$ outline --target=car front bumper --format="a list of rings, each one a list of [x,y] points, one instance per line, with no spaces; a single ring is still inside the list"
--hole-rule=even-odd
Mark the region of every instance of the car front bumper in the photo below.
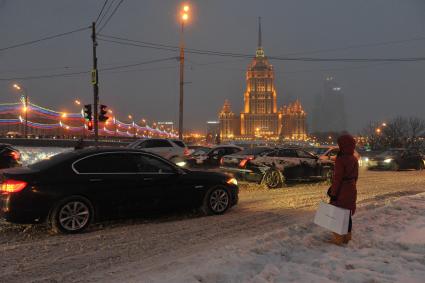
[[[219,168],[221,171],[232,175],[237,179],[242,181],[255,182],[261,182],[263,175],[262,173],[256,172],[249,169],[247,169],[228,167],[223,166]]]

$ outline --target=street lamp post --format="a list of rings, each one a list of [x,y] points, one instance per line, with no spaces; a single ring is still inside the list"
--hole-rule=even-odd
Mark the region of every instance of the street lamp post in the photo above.
[[[83,122],[82,129],[81,138],[84,139],[85,137],[85,124],[86,126],[84,115],[84,109],[81,108],[81,113]],[[75,105],[80,106],[81,104],[81,100],[79,99],[75,99],[74,101]]]
[[[22,91],[24,95],[24,106],[25,118],[24,135],[27,140],[28,137],[28,132],[27,134],[28,128],[28,98],[27,89],[24,87],[17,84],[14,84],[13,87],[18,90],[22,90]]]
[[[186,21],[187,21],[189,17],[188,13],[190,9],[188,5],[184,5],[181,12],[181,20],[180,43],[180,58],[179,56],[180,62],[180,83],[179,88],[180,86],[179,93],[179,139],[182,140],[183,138],[183,120],[184,98],[184,25]]]

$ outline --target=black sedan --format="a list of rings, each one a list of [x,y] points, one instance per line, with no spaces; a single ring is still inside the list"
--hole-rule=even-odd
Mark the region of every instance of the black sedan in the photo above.
[[[237,155],[225,157],[223,164],[220,168],[225,172],[233,172],[235,177],[243,180],[252,181],[265,184],[269,188],[279,188],[288,181],[309,181],[314,180],[325,181],[331,181],[333,174],[333,162],[328,160],[321,160],[316,156],[300,148],[277,148],[272,150],[268,149],[262,150],[255,155],[247,156],[242,159]]]
[[[383,152],[373,157],[369,158],[368,163],[368,169],[376,169],[393,170],[395,171],[403,169],[413,169],[420,170],[424,169],[425,165],[425,158],[417,149],[394,148]]]
[[[0,213],[7,221],[15,223],[48,223],[55,232],[75,233],[86,229],[91,222],[110,218],[117,215],[135,215],[158,209],[184,207],[198,208],[205,214],[222,214],[238,202],[238,188],[236,180],[224,174],[215,172],[196,172],[181,168],[157,155],[138,150],[119,148],[90,148],[63,153],[26,167],[1,170],[0,191]]]

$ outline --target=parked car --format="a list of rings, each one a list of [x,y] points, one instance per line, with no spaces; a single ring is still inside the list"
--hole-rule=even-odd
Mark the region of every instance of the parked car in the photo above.
[[[0,213],[7,221],[15,223],[48,223],[55,232],[74,233],[83,231],[94,221],[111,218],[117,215],[134,215],[164,208],[171,209],[177,207],[198,208],[205,214],[223,214],[238,201],[238,188],[236,179],[218,172],[210,172],[192,171],[178,167],[173,163],[155,154],[139,150],[123,148],[88,148],[55,155],[49,159],[35,163],[27,167],[5,169],[1,171],[0,194]]]
[[[335,162],[337,156],[339,152],[339,147],[337,146],[333,146],[330,145],[326,146],[322,146],[312,147],[305,149],[309,152],[314,154],[318,156],[320,160],[329,160],[333,162]],[[365,163],[365,161],[357,150],[353,153],[358,160],[359,164],[359,166],[363,166]]]
[[[322,160],[328,160],[335,161],[336,159],[337,153],[338,155],[339,150],[338,146],[318,146],[316,147],[306,148],[307,151],[316,155]]]
[[[187,147],[183,141],[179,140],[171,139],[167,139],[154,138],[150,139],[144,139],[138,140],[128,145],[128,148],[139,149],[157,154],[171,161],[180,166],[184,166],[184,157],[189,155],[189,151]]]
[[[221,168],[225,172],[234,172],[236,178],[249,181],[254,181],[265,184],[269,188],[278,188],[285,184],[286,181],[322,180],[331,181],[333,173],[333,162],[329,160],[321,160],[316,156],[305,150],[300,148],[278,148],[264,154],[260,154],[255,158],[246,162],[245,164],[238,163],[238,159],[231,161],[230,157],[226,157]],[[237,166],[243,168],[236,168],[235,164],[239,164]]]
[[[191,155],[187,157],[187,165],[192,168],[218,168],[220,165],[220,161],[224,156],[238,152],[243,151],[243,148],[233,145],[219,145],[214,147],[213,147],[208,150],[200,150],[196,151]]]
[[[18,167],[22,166],[21,161],[21,155],[19,151],[10,145],[8,144],[0,144],[0,169],[10,168],[14,167]]]
[[[260,157],[276,150],[275,148],[267,147],[256,147],[252,148],[248,148],[239,152],[229,155],[223,157],[220,163],[221,163],[220,169],[225,172],[231,173],[235,175],[239,179],[248,181],[259,182],[261,177],[258,173],[257,169],[257,165],[255,164],[255,160]]]
[[[393,148],[395,149],[390,149],[379,154],[374,157],[369,158],[368,165],[368,169],[377,169],[392,170],[396,171],[402,169],[412,169],[421,170],[425,168],[425,157],[417,150],[413,149],[397,148]]]

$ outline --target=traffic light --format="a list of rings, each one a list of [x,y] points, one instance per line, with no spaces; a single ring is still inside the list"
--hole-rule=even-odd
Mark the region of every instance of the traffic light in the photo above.
[[[94,130],[93,129],[93,123],[91,120],[87,122],[87,129],[90,131]]]
[[[107,112],[107,106],[105,105],[100,105],[99,118],[99,122],[104,122],[108,120],[109,118],[110,117],[106,116]]]
[[[84,119],[87,121],[92,121],[92,105],[90,104],[86,104],[88,105],[84,105]]]

